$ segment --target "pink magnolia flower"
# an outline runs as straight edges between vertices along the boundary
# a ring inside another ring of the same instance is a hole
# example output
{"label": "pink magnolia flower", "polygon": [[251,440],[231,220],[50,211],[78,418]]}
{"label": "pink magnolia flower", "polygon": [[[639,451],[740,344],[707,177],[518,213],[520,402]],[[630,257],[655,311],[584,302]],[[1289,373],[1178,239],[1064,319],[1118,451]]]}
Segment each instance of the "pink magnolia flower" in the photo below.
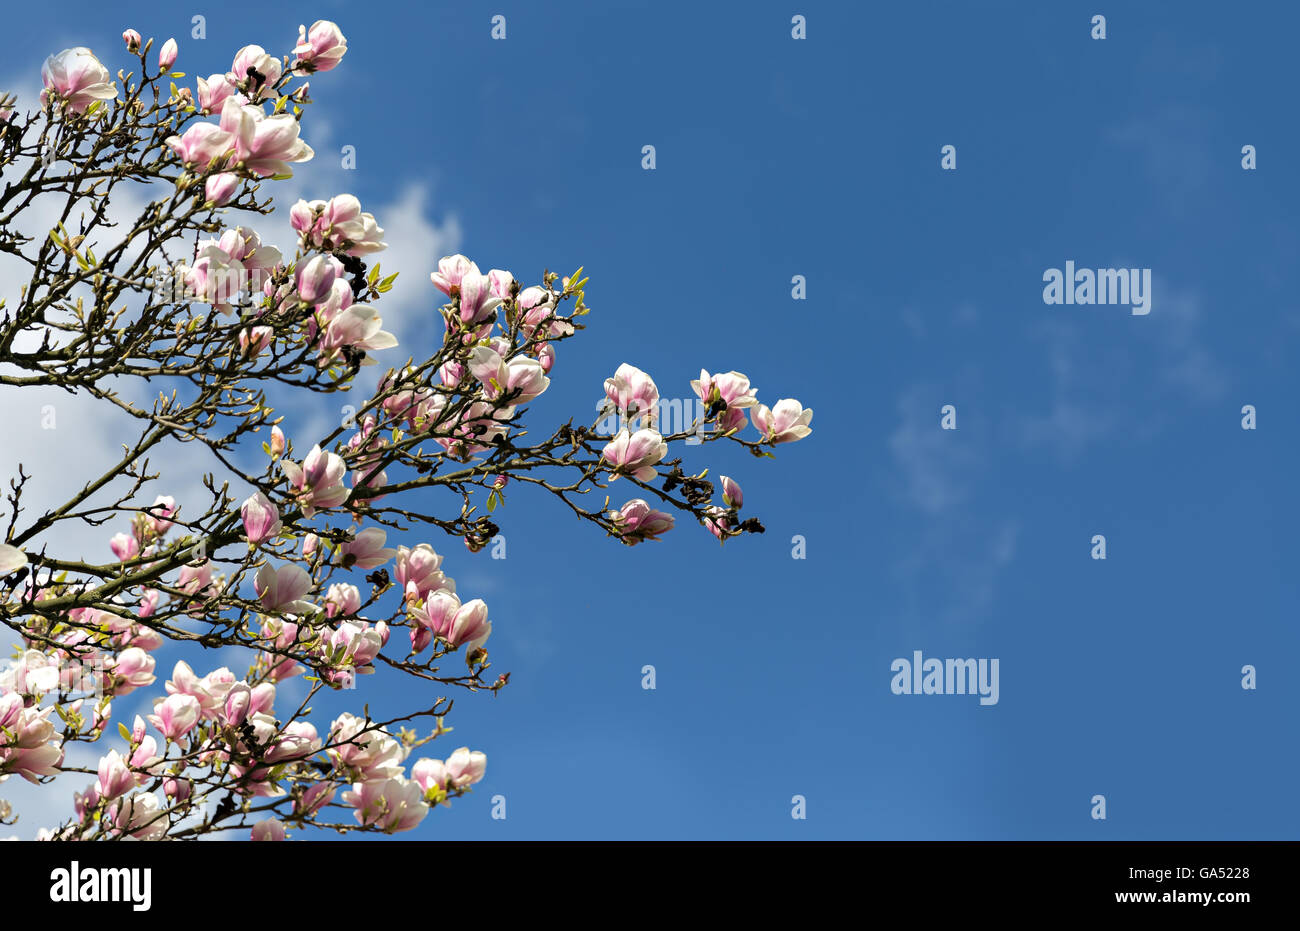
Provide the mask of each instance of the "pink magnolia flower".
{"label": "pink magnolia flower", "polygon": [[0,748],[0,774],[16,773],[31,783],[38,783],[41,777],[55,775],[63,759],[63,748],[49,743],[57,738],[55,727],[47,720],[54,708],[50,707],[40,710],[32,707],[21,709],[9,729],[13,734]]}
{"label": "pink magnolia flower", "polygon": [[383,547],[386,541],[386,532],[381,528],[372,527],[361,531],[354,540],[342,544],[336,552],[334,562],[347,568],[353,566],[363,569],[373,569],[385,563],[396,555],[397,550]]}
{"label": "pink magnolia flower", "polygon": [[169,820],[159,799],[151,793],[137,793],[127,798],[120,799],[114,802],[110,809],[110,817],[119,833],[125,833],[139,840],[156,840],[164,837],[169,827]]}
{"label": "pink magnolia flower", "polygon": [[453,592],[445,590],[437,590],[430,592],[425,598],[417,598],[413,586],[408,584],[406,596],[408,603],[408,612],[418,625],[429,630],[438,637],[448,638],[457,615],[462,607],[459,597]]}
{"label": "pink magnolia flower", "polygon": [[64,101],[67,107],[74,112],[82,113],[97,100],[110,100],[116,97],[116,85],[111,81],[109,71],[87,47],[74,47],[60,52],[47,58],[42,68],[42,78],[45,89],[40,96],[43,104],[53,95]]}
{"label": "pink magnolia flower", "polygon": [[110,539],[110,547],[119,560],[125,562],[139,554],[139,543],[133,534],[117,533]]}
{"label": "pink magnolia flower", "polygon": [[467,644],[467,652],[471,653],[486,642],[492,632],[492,625],[487,616],[488,612],[487,605],[480,599],[475,599],[464,604],[457,612],[444,639],[454,648],[463,644]]}
{"label": "pink magnolia flower", "polygon": [[[422,789],[428,797],[436,790],[464,789],[480,781],[484,777],[486,765],[486,755],[481,752],[471,751],[465,746],[453,752],[446,762],[437,759],[423,758],[416,762],[411,769],[411,777]],[[442,804],[447,805],[448,801],[444,799]]]}
{"label": "pink magnolia flower", "polygon": [[340,194],[328,200],[298,201],[290,210],[291,226],[300,233],[304,244],[329,251],[343,251],[350,255],[359,256],[383,250],[387,245],[382,241],[383,231],[377,224],[373,215],[362,211],[359,200],[352,194]]}
{"label": "pink magnolia flower", "polygon": [[502,298],[493,292],[491,278],[487,275],[471,273],[465,275],[460,281],[460,319],[467,328],[486,322],[494,316],[497,309],[503,302]]}
{"label": "pink magnolia flower", "polygon": [[282,530],[282,523],[278,509],[260,490],[248,498],[240,508],[247,541],[253,545],[275,537]]}
{"label": "pink magnolia flower", "polygon": [[620,414],[634,423],[645,423],[652,426],[656,423],[659,393],[653,379],[643,371],[629,364],[625,363],[620,365],[613,377],[606,380],[604,386],[606,396]]}
{"label": "pink magnolia flower", "polygon": [[631,434],[625,427],[602,449],[602,457],[615,473],[612,477],[616,479],[619,474],[628,474],[643,482],[652,480],[658,473],[654,467],[667,453],[667,444],[656,430],[642,429]]}
{"label": "pink magnolia flower", "polygon": [[286,725],[265,754],[264,759],[267,763],[276,763],[304,759],[317,751],[321,745],[316,729],[309,721],[295,721]]}
{"label": "pink magnolia flower", "polygon": [[542,335],[553,337],[572,334],[574,329],[571,323],[553,318],[556,303],[546,290],[540,287],[532,286],[521,291],[518,298],[519,307],[525,312],[520,322],[521,330],[530,337],[549,319],[550,323]]}
{"label": "pink magnolia flower", "polygon": [[432,274],[431,278],[436,287],[445,294],[450,296],[451,290],[460,286],[466,276],[480,276],[477,265],[464,256],[460,254],[440,259],[439,264],[439,271]]}
{"label": "pink magnolia flower", "polygon": [[384,645],[386,624],[382,630],[378,625],[372,629],[365,623],[344,622],[337,628],[324,636],[329,662],[338,668],[351,667],[360,668],[370,665]]}
{"label": "pink magnolia flower", "polygon": [[177,513],[178,509],[174,497],[159,495],[153,504],[146,509],[146,519],[155,536],[163,536],[173,525],[172,517]]}
{"label": "pink magnolia flower", "polygon": [[257,358],[273,342],[275,331],[271,326],[257,326],[255,327],[246,327],[240,330],[237,337],[237,341],[243,356],[250,358]]}
{"label": "pink magnolia flower", "polygon": [[200,77],[196,79],[198,108],[203,115],[210,115],[216,113],[220,113],[226,100],[233,97],[241,104],[247,103],[247,98],[239,94],[235,84],[224,74],[212,74],[206,79]]}
{"label": "pink magnolia flower", "polygon": [[[270,55],[260,45],[250,45],[242,48],[237,52],[227,77],[231,83],[241,87],[246,87],[250,99],[257,101],[264,100],[275,95],[274,87],[279,81],[282,75],[282,66],[280,60]],[[250,74],[250,69],[256,72],[257,76]]]}
{"label": "pink magnolia flower", "polygon": [[258,595],[263,609],[270,612],[302,613],[312,608],[310,603],[301,600],[311,588],[312,582],[311,576],[301,567],[293,564],[286,564],[276,569],[266,563],[258,571],[254,579],[254,588]]}
{"label": "pink magnolia flower", "polygon": [[400,774],[407,750],[390,735],[364,720],[349,713],[343,713],[333,722],[326,742],[328,755],[336,766],[348,767],[359,781],[383,780]]}
{"label": "pink magnolia flower", "polygon": [[332,583],[326,597],[326,615],[331,618],[348,616],[353,615],[360,610],[362,601],[360,592],[356,585],[348,583]]}
{"label": "pink magnolia flower", "polygon": [[804,409],[798,400],[791,399],[782,399],[770,410],[765,406],[759,405],[752,415],[755,426],[760,432],[763,441],[774,445],[796,441],[805,437],[811,433],[809,425],[813,415],[813,409]]}
{"label": "pink magnolia flower", "polygon": [[252,703],[252,691],[246,682],[238,682],[231,687],[226,696],[221,720],[226,726],[239,727],[249,716]]}
{"label": "pink magnolia flower", "polygon": [[10,728],[18,722],[25,707],[23,696],[17,692],[8,692],[0,695],[0,728]]}
{"label": "pink magnolia flower", "polygon": [[303,506],[304,516],[311,517],[318,508],[329,508],[344,503],[350,492],[342,483],[347,470],[346,465],[340,456],[331,452],[322,451],[316,444],[301,465],[285,460],[280,464]]}
{"label": "pink magnolia flower", "polygon": [[512,404],[526,404],[546,391],[550,381],[540,363],[524,356],[517,356],[508,363],[494,350],[485,346],[477,346],[471,351],[469,365],[472,373],[484,387],[484,396],[491,400],[506,396]]}
{"label": "pink magnolia flower", "polygon": [[210,175],[205,182],[205,201],[217,206],[222,206],[230,202],[239,188],[240,182],[239,176],[233,173],[226,172]]}
{"label": "pink magnolia flower", "polygon": [[331,255],[317,255],[299,267],[296,273],[296,286],[300,299],[308,304],[316,304],[327,298],[332,290],[336,278],[343,273],[343,265]]}
{"label": "pink magnolia flower", "polygon": [[250,171],[261,177],[292,174],[289,164],[309,161],[314,155],[314,150],[304,141],[299,138],[299,123],[291,114],[280,114],[269,116],[258,106],[242,104],[230,97],[222,106],[220,128],[234,136],[236,160]]}
{"label": "pink magnolia flower", "polygon": [[308,787],[294,803],[294,814],[304,817],[309,817],[331,802],[337,788],[332,783],[322,781],[315,783]]}
{"label": "pink magnolia flower", "polygon": [[[382,318],[374,308],[364,304],[354,304],[344,310],[331,320],[321,344],[321,349],[327,352],[350,346],[358,349],[375,351],[395,347],[399,343],[392,333],[382,330]],[[375,360],[366,360],[372,364]]]}
{"label": "pink magnolia flower", "polygon": [[192,695],[178,693],[170,695],[156,705],[156,713],[148,715],[149,722],[169,740],[175,740],[187,733],[197,724],[200,716],[200,705],[198,700]]}
{"label": "pink magnolia flower", "polygon": [[728,533],[732,528],[730,522],[726,517],[727,510],[717,506],[712,506],[707,509],[702,522],[711,533],[721,541],[725,542]]}
{"label": "pink magnolia flower", "polygon": [[347,51],[347,40],[335,23],[325,20],[317,20],[309,29],[300,25],[298,43],[294,50],[296,58],[293,64],[294,70],[300,73],[325,72],[334,69]]}
{"label": "pink magnolia flower", "polygon": [[117,798],[136,787],[136,780],[127,763],[116,750],[112,750],[100,759],[97,770],[98,777],[97,788],[99,797],[105,799]]}
{"label": "pink magnolia flower", "polygon": [[743,505],[743,493],[741,488],[734,480],[727,476],[720,476],[724,502],[729,506],[739,510]]}
{"label": "pink magnolia flower", "polygon": [[444,588],[448,581],[440,569],[444,557],[435,552],[429,544],[422,543],[413,548],[402,546],[397,547],[395,559],[395,574],[398,582],[409,597],[413,590],[417,599],[424,599],[433,591]]}
{"label": "pink magnolia flower", "polygon": [[251,841],[284,841],[286,837],[286,831],[284,826],[278,819],[268,819],[257,823],[251,828]]}
{"label": "pink magnolia flower", "polygon": [[137,688],[150,686],[156,680],[155,671],[156,663],[155,659],[139,647],[130,647],[118,654],[113,670],[115,678],[119,680],[116,685],[115,695],[125,695]]}
{"label": "pink magnolia flower", "polygon": [[189,780],[173,776],[165,779],[163,783],[163,791],[169,798],[178,803],[183,803],[189,799],[192,793],[193,785]]}
{"label": "pink magnolia flower", "polygon": [[122,38],[126,45],[127,52],[134,54],[138,52],[142,41],[141,35],[135,29],[127,29],[122,34]]}
{"label": "pink magnolia flower", "polygon": [[692,380],[691,385],[696,394],[704,403],[711,414],[716,413],[719,408],[732,409],[741,409],[751,407],[758,403],[747,376],[735,371],[714,375],[702,369],[698,380]]}
{"label": "pink magnolia flower", "polygon": [[470,751],[468,747],[461,747],[454,751],[448,758],[445,764],[445,769],[448,779],[455,787],[463,789],[480,781],[484,777],[487,759],[485,753],[474,751]]}
{"label": "pink magnolia flower", "polygon": [[286,448],[286,439],[282,429],[278,426],[273,426],[271,432],[270,450],[273,457],[278,457],[283,454]]}
{"label": "pink magnolia flower", "polygon": [[160,72],[165,72],[170,71],[176,60],[178,55],[178,46],[175,38],[169,38],[160,49],[158,59],[158,64]]}
{"label": "pink magnolia flower", "polygon": [[620,510],[610,512],[610,518],[615,524],[623,541],[629,545],[635,545],[644,540],[653,540],[674,527],[674,516],[667,513],[655,510],[643,499],[631,499]]}
{"label": "pink magnolia flower", "polygon": [[429,809],[423,798],[423,791],[417,783],[397,777],[354,784],[351,790],[343,794],[342,800],[355,809],[354,814],[358,822],[364,826],[375,825],[389,834],[413,829],[427,816]]}

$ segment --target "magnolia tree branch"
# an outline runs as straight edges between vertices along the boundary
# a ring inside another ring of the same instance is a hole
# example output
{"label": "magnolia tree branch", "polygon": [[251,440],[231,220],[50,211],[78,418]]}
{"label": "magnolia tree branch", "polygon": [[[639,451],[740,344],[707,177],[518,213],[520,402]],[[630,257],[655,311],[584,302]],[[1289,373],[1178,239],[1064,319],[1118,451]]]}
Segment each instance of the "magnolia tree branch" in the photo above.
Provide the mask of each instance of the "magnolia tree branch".
{"label": "magnolia tree branch", "polygon": [[[281,840],[289,830],[404,832],[484,778],[486,757],[464,746],[438,757],[412,755],[447,732],[448,689],[501,691],[510,674],[490,674],[488,606],[458,592],[432,543],[388,548],[387,531],[428,527],[478,553],[496,537],[507,494],[546,494],[624,545],[659,540],[684,516],[723,541],[764,528],[741,512],[744,496],[735,480],[685,472],[670,446],[733,442],[759,456],[808,434],[812,412],[791,399],[763,406],[742,373],[700,374],[693,404],[668,409],[650,375],[624,363],[604,383],[605,406],[591,422],[561,424],[536,438],[526,428],[527,405],[547,390],[559,346],[583,330],[586,277],[545,272],[533,286],[459,256],[442,258],[430,278],[442,294],[442,342],[433,355],[390,367],[355,414],[321,437],[287,437],[273,402],[351,389],[359,372],[398,346],[377,310],[397,278],[368,263],[387,246],[376,220],[349,194],[291,205],[294,249],[284,253],[229,217],[271,214],[273,186],[314,155],[300,133],[310,101],[308,77],[337,67],[348,47],[337,25],[319,20],[279,59],[258,46],[240,48],[228,70],[179,88],[174,40],[157,50],[130,29],[123,36],[132,70],[112,74],[87,48],[68,49],[46,60],[40,104],[21,114],[13,96],[0,96],[0,253],[30,272],[17,294],[0,294],[0,391],[52,386],[93,400],[134,429],[93,478],[52,506],[31,503],[25,468],[10,479],[0,565],[0,621],[16,638],[15,656],[0,673],[0,781],[15,775],[40,784],[66,772],[90,776],[67,821],[40,832],[51,839],[193,838],[232,831]],[[379,666],[416,684],[413,711],[377,720],[367,706],[317,723],[312,704],[326,690],[357,690]],[[165,492],[175,478],[159,467],[178,443],[194,444],[208,464],[203,493],[181,502]],[[114,723],[113,700],[158,684],[154,653],[166,645],[186,649],[146,716]],[[68,524],[108,527],[110,559],[58,551]],[[211,666],[209,650],[244,647],[254,659],[242,674]],[[65,748],[80,742],[103,747],[94,770],[68,763]],[[305,681],[307,696],[294,708],[277,701],[277,687],[293,677]],[[54,228],[31,229],[32,211],[53,206]],[[131,217],[119,206],[144,201]]]}

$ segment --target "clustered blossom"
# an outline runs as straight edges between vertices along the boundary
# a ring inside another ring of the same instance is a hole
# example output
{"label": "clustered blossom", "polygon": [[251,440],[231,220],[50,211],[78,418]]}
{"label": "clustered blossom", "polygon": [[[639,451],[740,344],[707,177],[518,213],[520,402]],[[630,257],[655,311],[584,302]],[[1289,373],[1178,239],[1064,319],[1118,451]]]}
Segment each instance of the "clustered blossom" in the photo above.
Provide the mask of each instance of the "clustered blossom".
{"label": "clustered blossom", "polygon": [[[483,688],[493,624],[486,602],[461,593],[430,543],[391,546],[387,528],[365,525],[375,501],[415,486],[389,467],[407,468],[411,441],[422,443],[414,473],[435,475],[451,459],[460,465],[448,485],[468,490],[459,520],[436,520],[478,553],[498,531],[469,493],[488,493],[487,512],[504,507],[505,491],[545,484],[517,446],[523,410],[550,389],[557,342],[575,335],[584,314],[582,273],[527,286],[510,272],[455,255],[440,258],[430,280],[447,301],[426,319],[443,322],[442,344],[431,364],[387,371],[347,440],[330,437],[299,458],[281,426],[272,425],[261,476],[244,476],[247,499],[225,498],[207,522],[160,494],[151,505],[120,504],[133,515],[129,527],[111,534],[97,579],[111,581],[111,596],[36,620],[22,650],[0,672],[0,782],[15,774],[35,783],[62,772],[66,738],[93,742],[112,734],[113,700],[156,685],[161,675],[155,654],[169,638],[251,648],[255,658],[242,678],[223,665],[202,676],[180,659],[157,695],[99,758],[90,783],[74,797],[75,818],[43,837],[161,839],[199,812],[218,812],[253,841],[280,841],[339,807],[351,813],[350,829],[405,832],[485,778],[486,755],[465,747],[406,765],[413,749],[445,733],[441,721],[429,738],[346,712],[321,729],[307,719],[307,701],[275,708],[278,687],[310,681],[310,689],[356,689],[359,678],[387,665],[425,678]],[[365,264],[387,247],[384,230],[353,194],[341,193],[327,199],[297,201],[289,212],[297,253],[287,256],[246,226],[190,225],[216,238],[186,238],[175,305],[206,304],[233,322],[207,316],[228,339],[220,363],[239,372],[297,357],[323,383],[377,361],[369,355],[398,345],[374,306],[394,280]],[[291,80],[336,69],[349,49],[338,25],[320,19],[300,29],[291,55],[282,58],[255,44],[238,49],[229,68],[158,98],[165,175],[197,210],[221,207],[314,157],[299,128],[309,86]],[[545,449],[545,466],[578,468],[583,492],[624,481],[695,517],[720,541],[762,526],[739,517],[744,495],[736,480],[720,476],[721,504],[705,474],[687,477],[668,447],[680,437],[659,425],[660,389],[648,372],[624,362],[603,383],[606,408],[621,418],[616,432],[567,425]],[[717,439],[733,438],[755,451],[808,437],[812,412],[791,398],[763,406],[745,374],[702,372],[692,386]],[[43,68],[45,117],[91,128],[118,96],[107,67],[79,46],[49,57]],[[41,550],[0,543],[0,576],[13,606],[79,594],[99,582],[52,575]],[[660,538],[675,526],[674,515],[638,498],[580,513],[629,546]],[[121,37],[155,87],[171,82],[180,47],[168,38],[149,62],[152,43],[130,28]],[[438,679],[438,663],[459,650],[470,674]],[[752,417],[758,440],[738,438]],[[253,798],[267,803],[245,821]],[[190,318],[191,334],[207,310]]]}

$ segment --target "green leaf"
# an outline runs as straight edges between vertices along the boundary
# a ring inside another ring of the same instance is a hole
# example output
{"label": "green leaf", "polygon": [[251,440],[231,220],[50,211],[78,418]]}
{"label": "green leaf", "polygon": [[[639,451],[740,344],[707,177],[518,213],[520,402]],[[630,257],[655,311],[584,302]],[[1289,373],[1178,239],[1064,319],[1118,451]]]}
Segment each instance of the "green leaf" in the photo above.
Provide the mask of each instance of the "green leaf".
{"label": "green leaf", "polygon": [[123,722],[118,722],[118,728],[119,732],[123,738],[130,743],[132,736],[131,732]]}
{"label": "green leaf", "polygon": [[496,491],[492,491],[489,495],[487,502],[487,509],[489,513],[493,512],[497,506],[498,500]]}

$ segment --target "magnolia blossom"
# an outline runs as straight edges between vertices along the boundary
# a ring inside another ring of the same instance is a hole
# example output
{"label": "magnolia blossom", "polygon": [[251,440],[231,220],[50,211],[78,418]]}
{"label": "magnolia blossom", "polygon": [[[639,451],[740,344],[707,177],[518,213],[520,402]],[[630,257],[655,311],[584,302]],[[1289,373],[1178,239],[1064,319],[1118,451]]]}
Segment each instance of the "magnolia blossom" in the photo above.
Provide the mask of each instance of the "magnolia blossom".
{"label": "magnolia blossom", "polygon": [[260,490],[248,498],[240,508],[247,541],[253,545],[275,537],[282,530],[282,523],[278,509]]}
{"label": "magnolia blossom", "polygon": [[629,545],[635,545],[644,540],[656,539],[674,526],[674,517],[667,513],[655,510],[643,499],[631,499],[620,510],[610,512],[610,518],[616,526],[622,540]]}
{"label": "magnolia blossom", "polygon": [[191,695],[173,694],[160,701],[156,706],[156,712],[148,716],[149,721],[169,740],[175,740],[187,733],[197,724],[200,716],[200,706],[198,700]]}
{"label": "magnolia blossom", "polygon": [[460,254],[440,259],[438,272],[432,273],[431,280],[440,291],[449,296],[453,288],[458,288],[466,276],[479,276],[480,272],[476,264],[464,256]]}
{"label": "magnolia blossom", "polygon": [[299,138],[299,123],[291,114],[268,115],[258,106],[242,104],[234,98],[229,98],[222,105],[220,128],[234,136],[236,161],[260,177],[292,174],[289,164],[309,161],[314,155],[314,150]]}
{"label": "magnolia blossom", "polygon": [[752,415],[755,426],[761,433],[763,441],[774,445],[795,441],[808,436],[811,432],[809,425],[813,415],[813,409],[804,409],[798,400],[791,399],[782,399],[770,410],[765,406],[759,405]]}
{"label": "magnolia blossom", "polygon": [[360,591],[355,585],[348,583],[332,583],[326,597],[326,616],[332,618],[352,615],[360,610],[362,602]]}
{"label": "magnolia blossom", "polygon": [[347,51],[347,40],[335,23],[325,20],[317,20],[309,29],[300,25],[298,43],[294,50],[296,59],[293,63],[293,69],[300,73],[325,72],[334,69]]}
{"label": "magnolia blossom", "polygon": [[165,142],[188,168],[206,169],[215,159],[234,149],[234,135],[211,123],[195,123],[190,126],[182,136],[169,136]]}
{"label": "magnolia blossom", "polygon": [[400,775],[407,750],[390,735],[363,719],[345,712],[333,721],[326,743],[326,752],[335,765],[347,767],[358,781],[382,780]]}
{"label": "magnolia blossom", "polygon": [[291,563],[283,565],[277,569],[266,563],[258,571],[254,579],[254,587],[264,610],[271,612],[302,613],[312,608],[311,603],[301,600],[312,588],[312,577],[301,567]]}
{"label": "magnolia blossom", "polygon": [[334,562],[345,567],[355,566],[364,569],[373,569],[383,564],[396,555],[397,551],[391,548],[385,548],[386,532],[381,528],[367,528],[359,533],[354,540],[341,544],[336,552]]}
{"label": "magnolia blossom", "polygon": [[528,403],[546,391],[550,381],[541,365],[538,361],[522,356],[511,359],[508,364],[495,350],[486,346],[476,346],[470,353],[470,370],[484,387],[484,396],[491,400],[507,396],[512,404]]}
{"label": "magnolia blossom", "polygon": [[668,447],[658,432],[647,428],[631,433],[625,428],[602,449],[602,457],[615,473],[611,478],[617,478],[619,473],[630,475],[643,482],[648,482],[657,476],[655,465],[666,455]]}
{"label": "magnolia blossom", "polygon": [[171,529],[174,523],[171,519],[179,509],[173,497],[159,495],[153,505],[145,509],[147,513],[146,518],[150,528],[156,536],[161,536]]}
{"label": "magnolia blossom", "polygon": [[435,552],[429,544],[422,543],[413,548],[398,546],[395,556],[395,575],[407,597],[413,597],[419,601],[425,598],[433,591],[447,587],[448,581],[440,569],[443,557]]}
{"label": "magnolia blossom", "polygon": [[[414,621],[432,634],[444,640],[453,648],[468,644],[468,652],[472,652],[486,642],[492,631],[492,625],[488,618],[488,606],[479,598],[463,604],[454,592],[440,590],[430,593],[426,599],[415,600],[413,589],[408,588],[408,612]],[[428,643],[427,638],[416,639],[413,632],[412,645],[418,653]]]}
{"label": "magnolia blossom", "polygon": [[267,819],[256,824],[251,828],[251,841],[284,841],[286,837],[286,831],[284,825],[277,819]]}
{"label": "magnolia blossom", "polygon": [[155,670],[156,660],[140,647],[130,647],[118,654],[112,671],[117,681],[115,695],[127,695],[136,688],[146,687],[156,682]]}
{"label": "magnolia blossom", "polygon": [[699,380],[692,380],[691,385],[695,392],[706,405],[712,407],[722,404],[729,408],[748,408],[758,403],[747,376],[735,371],[713,375],[702,368]]}
{"label": "magnolia blossom", "polygon": [[336,791],[336,786],[328,782],[321,781],[311,784],[294,803],[294,814],[304,817],[309,817],[331,802]]}
{"label": "magnolia blossom", "polygon": [[43,105],[53,95],[64,101],[69,110],[82,114],[94,101],[115,99],[117,91],[115,84],[111,81],[108,69],[86,47],[75,47],[60,52],[47,58],[42,68],[42,76],[44,87],[41,96]]}
{"label": "magnolia blossom", "polygon": [[374,825],[388,833],[412,830],[427,816],[429,809],[423,798],[423,791],[418,783],[398,777],[354,784],[351,790],[342,794],[342,801],[355,809],[354,814],[358,822],[364,826]]}
{"label": "magnolia blossom", "polygon": [[329,251],[342,251],[349,255],[358,256],[380,251],[387,247],[382,240],[384,231],[377,224],[373,215],[362,211],[359,200],[351,194],[340,194],[328,200],[298,201],[290,210],[291,224],[301,235],[304,244]]}
{"label": "magnolia blossom", "polygon": [[740,509],[743,505],[743,493],[741,487],[733,479],[723,474],[720,478],[722,488],[724,501],[730,507]]}
{"label": "magnolia blossom", "polygon": [[158,64],[160,72],[165,72],[170,71],[175,62],[178,55],[178,46],[175,38],[169,38],[163,45],[159,51],[158,60]]}
{"label": "magnolia blossom", "polygon": [[142,39],[140,34],[136,30],[127,28],[122,34],[122,38],[126,45],[127,52],[134,54],[138,52],[141,45]]}
{"label": "magnolia blossom", "polygon": [[0,578],[27,566],[28,562],[26,554],[18,548],[8,544],[0,544]]}
{"label": "magnolia blossom", "polygon": [[296,288],[301,300],[308,304],[316,304],[328,297],[333,289],[335,279],[343,274],[343,265],[331,255],[316,255],[296,270]]}
{"label": "magnolia blossom", "polygon": [[206,79],[200,77],[196,79],[198,111],[204,115],[209,115],[221,112],[226,100],[233,97],[241,104],[247,103],[247,98],[240,94],[234,83],[225,74],[212,74]]}
{"label": "magnolia blossom", "polygon": [[[455,789],[465,789],[483,779],[487,762],[486,754],[476,751],[470,751],[468,747],[461,747],[454,751],[445,763],[438,759],[422,758],[411,767],[411,777],[428,795],[436,790],[449,791]],[[444,798],[443,804],[448,804]]]}
{"label": "magnolia blossom", "polygon": [[339,455],[324,451],[316,444],[301,465],[285,460],[280,464],[300,502],[304,505],[304,514],[311,518],[316,509],[334,507],[346,501],[350,492],[342,483],[347,470],[346,465]]}
{"label": "magnolia blossom", "polygon": [[613,377],[606,380],[604,386],[606,396],[620,414],[634,423],[644,422],[652,426],[656,423],[659,392],[652,378],[640,369],[625,363],[620,365]]}
{"label": "magnolia blossom", "polygon": [[[54,708],[21,708],[15,711],[12,706],[13,698],[8,698],[8,704],[0,704],[0,722],[8,718],[12,723],[5,725],[8,734],[0,735],[0,775],[15,773],[32,783],[38,783],[41,777],[55,775],[63,759],[63,748],[50,743],[58,737],[55,727],[48,719]],[[22,698],[14,695],[21,705]]]}
{"label": "magnolia blossom", "polygon": [[460,281],[460,319],[465,326],[472,327],[491,319],[503,302],[503,298],[492,288],[492,280],[487,274],[468,273]]}
{"label": "magnolia blossom", "polygon": [[100,798],[108,799],[116,798],[136,788],[136,780],[127,763],[116,750],[112,750],[99,761],[97,772],[98,778],[96,787]]}
{"label": "magnolia blossom", "polygon": [[110,548],[120,561],[124,562],[135,557],[139,554],[139,542],[133,534],[117,533],[110,539]]}
{"label": "magnolia blossom", "polygon": [[158,797],[151,793],[136,793],[128,798],[124,798],[114,802],[110,809],[110,817],[118,832],[127,834],[139,840],[156,840],[165,836],[170,824],[162,804]]}
{"label": "magnolia blossom", "polygon": [[278,426],[273,426],[271,432],[271,440],[269,444],[271,457],[278,457],[284,453],[286,448],[286,439],[282,429]]}
{"label": "magnolia blossom", "polygon": [[274,87],[279,81],[282,75],[282,67],[279,59],[269,54],[260,45],[249,45],[242,48],[237,52],[227,77],[232,84],[245,88],[250,98],[255,101],[263,100],[275,95]]}

